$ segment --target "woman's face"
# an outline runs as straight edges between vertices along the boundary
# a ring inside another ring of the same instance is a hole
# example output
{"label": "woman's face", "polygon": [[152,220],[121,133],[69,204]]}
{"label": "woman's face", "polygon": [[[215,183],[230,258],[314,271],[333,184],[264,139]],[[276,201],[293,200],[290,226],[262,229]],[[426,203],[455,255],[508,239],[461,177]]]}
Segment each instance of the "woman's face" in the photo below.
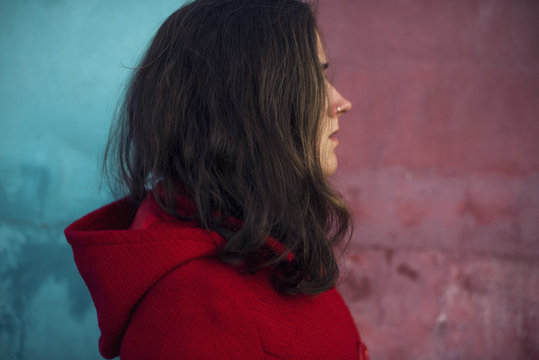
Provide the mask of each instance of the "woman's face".
{"label": "woman's face", "polygon": [[[338,119],[342,114],[350,111],[353,105],[337,91],[334,86],[330,83],[326,79],[329,99],[327,107],[322,115],[321,123],[320,156],[322,168],[326,176],[330,176],[336,171],[338,163],[337,158],[335,153],[335,149],[338,144],[338,140],[336,136],[339,129]],[[319,49],[319,59],[324,68],[327,69],[328,65],[323,47],[319,39],[318,43]]]}

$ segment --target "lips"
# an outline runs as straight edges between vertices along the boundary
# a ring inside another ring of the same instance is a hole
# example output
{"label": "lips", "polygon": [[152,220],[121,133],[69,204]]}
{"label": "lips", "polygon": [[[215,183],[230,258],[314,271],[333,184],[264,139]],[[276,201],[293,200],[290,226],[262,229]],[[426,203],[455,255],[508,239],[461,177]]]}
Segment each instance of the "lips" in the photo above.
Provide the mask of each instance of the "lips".
{"label": "lips", "polygon": [[336,135],[339,131],[339,129],[336,130],[332,133],[331,134],[329,137],[329,139],[337,143],[338,143],[338,139],[337,139]]}

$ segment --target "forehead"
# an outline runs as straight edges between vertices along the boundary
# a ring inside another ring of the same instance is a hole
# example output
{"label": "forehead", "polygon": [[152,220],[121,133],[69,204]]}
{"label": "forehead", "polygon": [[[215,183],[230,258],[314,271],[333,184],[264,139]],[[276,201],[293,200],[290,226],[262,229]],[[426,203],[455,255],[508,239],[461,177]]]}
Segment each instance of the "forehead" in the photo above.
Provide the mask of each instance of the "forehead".
{"label": "forehead", "polygon": [[320,63],[324,64],[327,63],[327,60],[324,48],[321,40],[319,35],[317,34],[318,53],[318,55]]}

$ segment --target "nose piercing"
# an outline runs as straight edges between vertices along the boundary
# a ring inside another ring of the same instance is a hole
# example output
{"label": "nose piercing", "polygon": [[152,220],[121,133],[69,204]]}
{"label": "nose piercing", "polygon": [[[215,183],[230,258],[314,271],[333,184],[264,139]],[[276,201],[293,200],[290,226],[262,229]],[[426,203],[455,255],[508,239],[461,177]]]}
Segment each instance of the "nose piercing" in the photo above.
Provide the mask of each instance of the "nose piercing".
{"label": "nose piercing", "polygon": [[342,112],[342,109],[339,105],[337,108],[337,112],[339,113]]}

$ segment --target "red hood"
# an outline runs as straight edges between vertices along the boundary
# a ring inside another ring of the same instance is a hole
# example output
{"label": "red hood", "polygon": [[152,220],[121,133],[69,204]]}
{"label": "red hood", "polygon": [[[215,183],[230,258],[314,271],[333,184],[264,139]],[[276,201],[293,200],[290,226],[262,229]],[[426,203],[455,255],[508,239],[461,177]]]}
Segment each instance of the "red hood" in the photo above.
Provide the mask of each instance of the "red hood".
{"label": "red hood", "polygon": [[[98,323],[101,333],[99,341],[99,349],[104,358],[113,358],[119,354],[121,342],[132,312],[138,302],[155,283],[173,269],[193,259],[216,256],[219,250],[225,243],[225,239],[215,232],[202,229],[197,221],[181,221],[163,211],[150,193],[137,210],[129,200],[122,199],[105,206],[81,218],[65,229],[65,235],[73,250],[76,265],[90,292],[97,311]],[[178,197],[178,205],[184,214],[193,213],[195,208],[185,197]],[[266,245],[278,254],[282,254],[286,250],[285,246],[269,236]],[[241,224],[238,220],[227,219],[232,226]],[[291,261],[295,257],[289,251],[286,256],[286,261]]]}
{"label": "red hood", "polygon": [[98,322],[101,333],[99,348],[102,355],[107,358],[112,358],[119,353],[121,341],[128,323],[130,315],[137,303],[156,282],[171,270],[193,259],[216,255],[219,249],[224,243],[224,239],[216,233],[201,229],[193,222],[182,222],[163,212],[151,196],[147,196],[138,212],[128,200],[119,200],[103,207],[81,218],[65,229],[65,235],[73,250],[75,262],[90,292],[97,311]]}

